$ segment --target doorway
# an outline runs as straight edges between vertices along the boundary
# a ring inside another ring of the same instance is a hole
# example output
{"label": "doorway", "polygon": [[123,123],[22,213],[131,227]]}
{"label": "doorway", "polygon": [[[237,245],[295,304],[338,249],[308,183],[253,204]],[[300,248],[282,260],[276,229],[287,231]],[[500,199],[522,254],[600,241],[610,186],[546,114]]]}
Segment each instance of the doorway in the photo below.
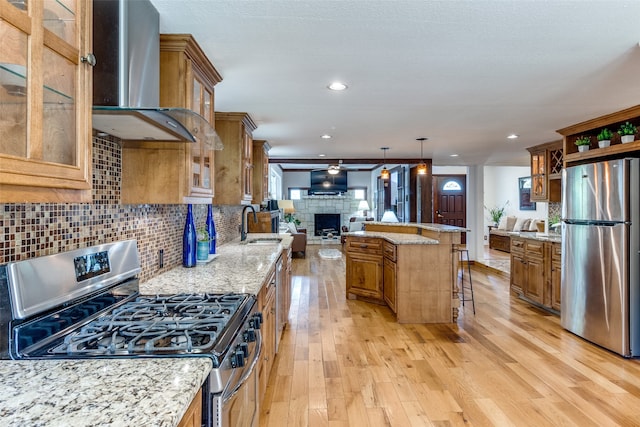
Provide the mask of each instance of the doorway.
{"label": "doorway", "polygon": [[[433,191],[434,195],[433,202],[433,217],[435,223],[444,224],[466,228],[466,175],[433,175]],[[461,243],[466,244],[466,233],[462,233],[461,239]]]}

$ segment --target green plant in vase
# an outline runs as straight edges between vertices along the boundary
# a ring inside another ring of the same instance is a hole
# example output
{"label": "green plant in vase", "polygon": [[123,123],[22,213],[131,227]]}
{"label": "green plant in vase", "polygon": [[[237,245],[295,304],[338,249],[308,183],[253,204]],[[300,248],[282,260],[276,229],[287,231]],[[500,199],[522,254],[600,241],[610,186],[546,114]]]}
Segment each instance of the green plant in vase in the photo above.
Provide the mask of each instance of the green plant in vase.
{"label": "green plant in vase", "polygon": [[581,136],[576,139],[575,144],[580,152],[588,151],[591,142],[591,138],[587,136]]}
{"label": "green plant in vase", "polygon": [[210,237],[208,232],[206,228],[199,228],[196,233],[197,239],[196,256],[197,260],[207,260],[209,255],[209,245]]}
{"label": "green plant in vase", "polygon": [[603,128],[597,136],[598,144],[600,148],[608,147],[610,145],[610,141],[614,133],[607,128]]}
{"label": "green plant in vase", "polygon": [[285,221],[289,223],[293,223],[297,226],[296,227],[300,225],[301,223],[301,221],[295,217],[296,216],[292,213],[288,213],[284,215],[284,217]]}
{"label": "green plant in vase", "polygon": [[485,209],[488,211],[490,219],[494,224],[497,227],[501,219],[505,214],[506,212],[506,208],[509,203],[508,199],[502,207],[498,207],[488,208],[485,204]]}
{"label": "green plant in vase", "polygon": [[618,133],[621,138],[621,142],[624,143],[633,142],[635,138],[635,135],[637,131],[637,127],[629,122],[628,121],[623,124],[619,127]]}

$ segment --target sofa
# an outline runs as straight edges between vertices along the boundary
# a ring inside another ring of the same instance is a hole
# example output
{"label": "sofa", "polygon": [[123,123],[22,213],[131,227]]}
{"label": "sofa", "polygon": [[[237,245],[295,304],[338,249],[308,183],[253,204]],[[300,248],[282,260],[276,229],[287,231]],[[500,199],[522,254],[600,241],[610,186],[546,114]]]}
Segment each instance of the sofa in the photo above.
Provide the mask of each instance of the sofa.
{"label": "sofa", "polygon": [[503,217],[498,225],[499,226],[489,226],[489,248],[499,250],[505,252],[510,253],[510,241],[512,235],[516,235],[521,232],[543,232],[545,227],[545,220],[519,218],[512,216],[508,217]]}

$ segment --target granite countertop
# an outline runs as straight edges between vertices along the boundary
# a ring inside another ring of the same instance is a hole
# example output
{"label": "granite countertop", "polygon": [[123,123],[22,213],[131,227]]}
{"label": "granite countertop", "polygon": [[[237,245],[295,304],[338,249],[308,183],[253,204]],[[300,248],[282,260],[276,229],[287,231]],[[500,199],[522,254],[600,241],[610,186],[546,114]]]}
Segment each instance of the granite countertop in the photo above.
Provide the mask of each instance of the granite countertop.
{"label": "granite countertop", "polygon": [[528,232],[510,232],[509,234],[513,236],[523,238],[542,241],[546,241],[558,243],[561,243],[561,235],[559,234],[550,233]]}
{"label": "granite countertop", "polygon": [[438,240],[429,238],[416,234],[399,233],[375,231],[365,231],[346,232],[342,234],[349,236],[367,237],[376,238],[382,238],[393,244],[400,245],[415,245],[419,244],[423,245],[430,244],[439,244]]}
{"label": "granite countertop", "polygon": [[416,227],[432,231],[447,233],[467,232],[471,230],[465,228],[436,223],[394,223],[374,221],[364,223],[366,229],[366,224],[385,225],[397,226],[404,227]]}
{"label": "granite countertop", "polygon": [[276,237],[284,239],[280,244],[259,245],[243,243],[238,240],[217,247],[217,257],[207,264],[197,266],[193,268],[185,268],[180,266],[140,284],[140,294],[149,294],[202,293],[227,293],[231,292],[257,295],[266,276],[277,260],[283,249],[290,247],[293,238],[288,234],[252,233],[247,236],[247,241],[258,238],[269,238]]}
{"label": "granite countertop", "polygon": [[[211,370],[213,362],[207,357],[161,357],[151,359],[139,358],[55,360],[26,360],[22,361],[0,360],[0,424],[8,426],[176,426]],[[187,292],[225,293],[230,292],[258,294],[262,283],[283,250],[291,246],[292,238],[289,234],[251,233],[246,239],[281,237],[281,243],[262,245],[241,243],[239,239],[219,247],[217,257],[207,264],[189,268],[177,267],[140,285],[141,294],[169,294]]]}
{"label": "granite countertop", "polygon": [[87,427],[96,426],[176,426],[179,422],[212,368],[212,361],[206,357],[181,357],[183,358],[59,360],[0,361],[0,375],[2,386],[0,393],[0,424],[7,427],[42,426],[52,427],[61,426]]}

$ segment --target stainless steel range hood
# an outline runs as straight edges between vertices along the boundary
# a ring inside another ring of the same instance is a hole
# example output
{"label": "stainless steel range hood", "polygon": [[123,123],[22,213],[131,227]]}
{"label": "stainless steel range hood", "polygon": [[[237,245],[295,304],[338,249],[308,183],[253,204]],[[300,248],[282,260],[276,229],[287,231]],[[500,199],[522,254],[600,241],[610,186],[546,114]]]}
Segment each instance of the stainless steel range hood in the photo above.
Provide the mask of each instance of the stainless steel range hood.
{"label": "stainless steel range hood", "polygon": [[93,0],[93,11],[94,51],[97,61],[93,71],[93,128],[98,131],[113,135],[125,141],[160,141],[195,142],[201,139],[216,149],[222,149],[222,143],[214,129],[203,117],[188,109],[159,107],[159,13],[148,0]]}

